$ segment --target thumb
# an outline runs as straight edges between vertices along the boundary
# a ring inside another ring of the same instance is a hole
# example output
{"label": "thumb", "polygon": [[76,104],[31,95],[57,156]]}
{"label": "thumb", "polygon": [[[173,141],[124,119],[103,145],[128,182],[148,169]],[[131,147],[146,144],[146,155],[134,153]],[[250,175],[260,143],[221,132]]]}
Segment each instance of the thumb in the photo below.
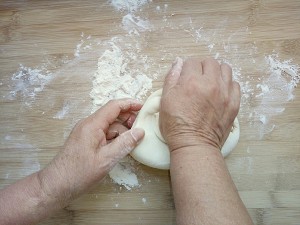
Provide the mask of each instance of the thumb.
{"label": "thumb", "polygon": [[117,162],[123,158],[127,155],[138,145],[139,141],[143,138],[145,133],[143,129],[139,128],[134,128],[132,129],[127,131],[123,133],[112,141],[111,143],[103,147],[103,151],[100,151],[100,154],[105,154],[105,158],[109,160],[110,162],[110,168],[113,168]]}

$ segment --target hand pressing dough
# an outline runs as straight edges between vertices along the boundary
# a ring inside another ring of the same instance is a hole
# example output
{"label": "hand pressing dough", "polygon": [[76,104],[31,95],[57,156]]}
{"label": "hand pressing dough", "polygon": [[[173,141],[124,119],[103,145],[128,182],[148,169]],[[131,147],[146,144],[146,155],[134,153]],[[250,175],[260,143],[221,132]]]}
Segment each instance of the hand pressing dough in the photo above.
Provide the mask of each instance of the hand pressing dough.
{"label": "hand pressing dough", "polygon": [[[149,96],[149,97],[140,111],[132,127],[134,128],[136,127],[145,129],[145,135],[143,139],[135,149],[131,152],[131,156],[138,161],[145,165],[159,169],[169,169],[170,165],[170,154],[169,149],[165,141],[160,132],[159,125],[159,109],[162,90],[161,88]],[[228,137],[221,150],[223,157],[225,157],[234,149],[238,142],[240,133],[239,123],[236,117],[232,129]]]}

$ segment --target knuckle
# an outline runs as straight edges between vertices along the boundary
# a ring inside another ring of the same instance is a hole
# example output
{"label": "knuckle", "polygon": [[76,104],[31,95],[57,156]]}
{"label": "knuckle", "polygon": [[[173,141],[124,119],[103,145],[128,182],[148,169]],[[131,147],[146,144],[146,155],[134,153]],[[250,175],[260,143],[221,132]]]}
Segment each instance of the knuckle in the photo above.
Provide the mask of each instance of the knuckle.
{"label": "knuckle", "polygon": [[229,105],[230,109],[235,116],[238,114],[239,109],[240,105],[239,106],[239,101],[231,100],[233,101],[230,101]]}
{"label": "knuckle", "polygon": [[114,106],[118,106],[121,110],[125,110],[130,107],[133,103],[132,104],[132,99],[128,98],[119,98],[121,99],[117,99],[109,100],[106,105],[111,106],[109,107]]}
{"label": "knuckle", "polygon": [[81,130],[84,125],[85,121],[85,119],[80,119],[76,124],[74,128],[76,130]]}
{"label": "knuckle", "polygon": [[107,105],[111,105],[115,104],[116,100],[111,100],[113,99],[109,100],[106,104]]}
{"label": "knuckle", "polygon": [[189,58],[184,62],[187,64],[194,64],[198,62],[202,62],[198,59],[196,58],[191,57],[193,58]]}
{"label": "knuckle", "polygon": [[233,102],[229,96],[230,95],[225,94],[224,97],[224,105],[227,107],[228,106]]}
{"label": "knuckle", "polygon": [[231,66],[226,63],[222,63],[221,66],[221,68],[226,70],[232,72],[232,70]]}
{"label": "knuckle", "polygon": [[75,126],[74,130],[80,134],[81,135],[85,135],[90,133],[89,121],[88,123],[87,119],[81,119]]}
{"label": "knuckle", "polygon": [[205,64],[211,64],[209,65],[214,64],[218,64],[219,65],[218,61],[215,59],[210,57],[206,59],[202,62]]}
{"label": "knuckle", "polygon": [[220,89],[220,88],[217,82],[213,81],[209,83],[207,87],[208,91],[209,94],[213,94],[214,95],[219,93]]}

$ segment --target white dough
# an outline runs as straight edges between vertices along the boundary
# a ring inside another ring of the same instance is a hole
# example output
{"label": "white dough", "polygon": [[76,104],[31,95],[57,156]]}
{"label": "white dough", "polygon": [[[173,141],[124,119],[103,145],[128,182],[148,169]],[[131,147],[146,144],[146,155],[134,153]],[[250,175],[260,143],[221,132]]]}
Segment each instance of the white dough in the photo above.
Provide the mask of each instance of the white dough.
{"label": "white dough", "polygon": [[[140,111],[133,125],[133,128],[137,127],[145,129],[145,135],[143,139],[137,147],[131,152],[131,156],[138,161],[145,165],[159,169],[169,169],[170,165],[170,156],[169,149],[165,141],[160,132],[159,125],[159,109],[162,90],[161,88],[149,96],[149,97]],[[228,137],[221,150],[222,155],[225,157],[234,149],[238,142],[240,133],[239,123],[236,117],[232,129]]]}

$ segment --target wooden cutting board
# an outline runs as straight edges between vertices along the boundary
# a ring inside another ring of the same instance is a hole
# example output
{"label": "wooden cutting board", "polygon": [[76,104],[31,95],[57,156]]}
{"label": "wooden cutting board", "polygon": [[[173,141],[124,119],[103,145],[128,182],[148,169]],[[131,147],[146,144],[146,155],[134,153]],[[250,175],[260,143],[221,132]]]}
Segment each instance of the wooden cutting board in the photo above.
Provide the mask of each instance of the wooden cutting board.
{"label": "wooden cutting board", "polygon": [[[4,1],[0,2],[0,97],[0,144],[0,187],[2,188],[44,167],[61,148],[70,130],[78,119],[89,115],[91,102],[89,94],[92,87],[92,75],[97,67],[97,59],[105,49],[96,47],[95,41],[92,49],[85,48],[88,53],[76,58],[74,53],[83,39],[86,46],[92,40],[102,42],[115,36],[124,37],[129,33],[122,28],[122,19],[126,12],[117,10],[106,1],[71,1]],[[137,41],[143,46],[140,54],[148,55],[151,59],[149,73],[158,73],[158,79],[153,81],[153,89],[161,87],[164,75],[176,56],[218,57],[229,60],[235,69],[239,69],[241,80],[253,86],[267,77],[264,61],[266,56],[276,53],[281,61],[293,58],[293,64],[300,64],[300,2],[296,0],[278,1],[209,1],[151,1],[135,13],[151,22],[152,30],[141,34]],[[245,204],[248,209],[255,224],[300,224],[300,145],[299,141],[300,129],[300,89],[295,87],[293,101],[273,100],[279,102],[284,111],[271,117],[270,125],[275,124],[273,132],[267,132],[261,137],[262,128],[251,120],[249,113],[258,103],[254,95],[243,105],[240,113],[241,135],[239,144],[226,161],[234,181]],[[136,172],[141,186],[129,191],[114,183],[108,178],[60,212],[40,224],[175,224],[175,213],[168,172],[156,170],[139,165]],[[12,87],[12,76],[20,67],[19,63],[31,68],[46,66],[47,70],[58,75],[33,98],[19,96],[15,99],[9,98]],[[66,117],[60,119],[55,116],[66,102],[75,104]]]}

